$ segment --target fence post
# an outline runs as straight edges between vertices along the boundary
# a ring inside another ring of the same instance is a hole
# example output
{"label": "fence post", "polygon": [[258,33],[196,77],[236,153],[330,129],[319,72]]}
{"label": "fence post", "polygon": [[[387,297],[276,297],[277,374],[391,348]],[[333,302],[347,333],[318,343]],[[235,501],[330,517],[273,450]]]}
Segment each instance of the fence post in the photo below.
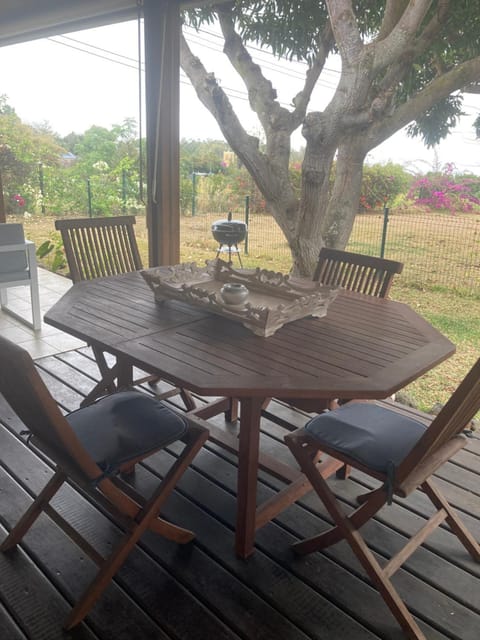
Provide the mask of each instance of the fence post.
{"label": "fence post", "polygon": [[92,200],[91,187],[90,178],[88,178],[87,181],[87,192],[88,206],[88,210],[89,216],[91,219],[92,215]]}
{"label": "fence post", "polygon": [[192,200],[191,213],[192,217],[195,217],[196,213],[196,174],[194,170],[192,173]]}
{"label": "fence post", "polygon": [[250,196],[248,195],[246,196],[245,197],[245,217],[246,231],[246,235],[244,245],[244,254],[248,256],[248,248],[249,228],[249,224],[250,202]]}
{"label": "fence post", "polygon": [[122,171],[122,211],[125,215],[126,211],[127,191],[127,178],[126,171],[124,168]]}
{"label": "fence post", "polygon": [[2,175],[0,170],[0,222],[5,224],[6,220],[6,210],[4,198],[3,193],[3,188]]}
{"label": "fence post", "polygon": [[385,206],[384,205],[383,214],[384,214],[383,221],[382,235],[380,253],[380,257],[384,259],[387,234],[387,227],[389,220],[389,208]]}
{"label": "fence post", "polygon": [[42,162],[39,162],[38,165],[39,185],[40,189],[41,201],[41,212],[44,216],[46,212],[45,203],[44,177],[43,166]]}

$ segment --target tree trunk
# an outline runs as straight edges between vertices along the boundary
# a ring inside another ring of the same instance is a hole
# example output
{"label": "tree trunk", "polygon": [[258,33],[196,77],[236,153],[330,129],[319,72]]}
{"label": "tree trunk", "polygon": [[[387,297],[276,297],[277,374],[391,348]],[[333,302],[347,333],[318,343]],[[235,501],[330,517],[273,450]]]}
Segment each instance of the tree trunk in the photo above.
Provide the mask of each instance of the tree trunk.
{"label": "tree trunk", "polygon": [[344,249],[350,237],[358,207],[362,184],[363,164],[366,154],[365,146],[358,140],[350,139],[339,145],[336,163],[334,183],[324,219],[321,232],[326,246],[338,249]]}
{"label": "tree trunk", "polygon": [[326,150],[324,140],[321,147],[315,144],[315,140],[308,139],[303,167],[302,186],[302,197],[299,204],[296,231],[294,235],[289,235],[284,231],[288,239],[293,261],[292,273],[310,278],[316,266],[320,249],[324,245],[334,248],[344,249],[349,239],[353,226],[361,192],[363,163],[366,155],[365,146],[359,141],[349,139],[338,146],[335,171],[335,180],[331,188],[329,179],[334,157],[335,147]]}
{"label": "tree trunk", "polygon": [[305,120],[302,132],[306,140],[305,156],[302,166],[302,177],[301,194],[297,209],[293,234],[287,237],[292,255],[292,273],[310,278],[314,271],[318,258],[319,251],[323,244],[322,233],[322,222],[324,218],[329,197],[329,184],[331,170],[336,148],[335,133],[331,128],[326,128],[322,113],[311,113]]}
{"label": "tree trunk", "polygon": [[[252,21],[246,19],[248,38],[261,33],[260,41],[277,31],[278,25],[271,17],[272,25],[264,24],[262,19],[263,3],[220,3],[219,18],[225,41],[224,51],[244,82],[251,108],[257,115],[264,131],[266,144],[262,147],[258,138],[248,134],[237,117],[227,96],[213,74],[209,74],[182,38],[182,66],[194,85],[199,97],[217,120],[226,139],[252,176],[289,243],[293,261],[292,272],[307,277],[312,275],[322,244],[343,250],[348,241],[359,205],[363,163],[368,152],[410,122],[423,118],[434,107],[453,93],[478,82],[480,71],[480,51],[474,47],[468,53],[464,42],[472,43],[476,35],[475,27],[468,23],[468,38],[459,38],[458,33],[463,33],[464,16],[470,15],[472,9],[457,11],[456,4],[447,0],[433,3],[429,0],[392,0],[376,4],[365,36],[365,23],[357,19],[350,0],[328,0],[319,3],[318,24],[304,24],[305,41],[290,45],[296,37],[284,23],[282,48],[296,55],[301,50],[303,56],[314,32],[309,29],[320,26],[322,33],[302,90],[294,97],[290,110],[280,105],[274,87],[254,60],[237,32],[239,12],[248,4],[252,11]],[[307,112],[310,98],[329,54],[335,49],[342,59],[342,70],[333,97],[322,112]],[[302,189],[299,195],[289,176],[290,136],[300,125],[307,145],[302,170]],[[434,61],[443,59],[435,42],[437,37],[451,43],[455,56],[444,57],[445,70]],[[454,117],[439,115],[440,127],[450,128],[459,110],[453,108]],[[306,22],[310,20],[300,3],[291,3]],[[425,126],[435,131],[434,137],[439,137],[435,116]],[[289,3],[276,3],[280,12]],[[336,165],[332,173],[333,160],[337,152]],[[409,94],[407,101],[402,98],[406,90]],[[383,21],[378,22],[383,6]]]}

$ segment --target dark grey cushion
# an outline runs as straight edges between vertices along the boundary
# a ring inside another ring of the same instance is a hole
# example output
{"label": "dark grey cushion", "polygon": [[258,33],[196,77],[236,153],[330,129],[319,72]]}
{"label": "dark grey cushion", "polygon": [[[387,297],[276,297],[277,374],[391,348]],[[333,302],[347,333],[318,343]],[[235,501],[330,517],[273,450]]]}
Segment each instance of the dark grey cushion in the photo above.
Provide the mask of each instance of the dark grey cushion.
{"label": "dark grey cushion", "polygon": [[116,471],[121,464],[147,453],[164,447],[182,437],[188,428],[188,421],[154,398],[135,391],[126,391],[107,396],[93,404],[68,414],[67,419],[84,447],[107,475]]}
{"label": "dark grey cushion", "polygon": [[418,421],[405,417],[394,411],[371,403],[350,403],[330,412],[319,415],[308,422],[305,427],[309,434],[319,441],[320,447],[323,443],[374,470],[386,473],[391,464],[397,466],[407,455],[425,432],[426,427]]}

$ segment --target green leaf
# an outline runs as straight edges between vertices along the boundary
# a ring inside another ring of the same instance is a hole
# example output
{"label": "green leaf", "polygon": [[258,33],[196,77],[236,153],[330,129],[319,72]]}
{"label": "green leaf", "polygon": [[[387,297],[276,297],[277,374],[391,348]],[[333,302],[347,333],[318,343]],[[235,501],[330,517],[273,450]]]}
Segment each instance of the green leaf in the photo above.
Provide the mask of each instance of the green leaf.
{"label": "green leaf", "polygon": [[40,258],[42,258],[46,256],[52,252],[55,247],[55,245],[49,240],[48,240],[44,242],[37,248],[36,253],[36,255]]}
{"label": "green leaf", "polygon": [[60,269],[63,269],[66,265],[65,256],[64,258],[63,252],[59,249],[57,249],[54,258],[52,262],[52,271],[56,272]]}

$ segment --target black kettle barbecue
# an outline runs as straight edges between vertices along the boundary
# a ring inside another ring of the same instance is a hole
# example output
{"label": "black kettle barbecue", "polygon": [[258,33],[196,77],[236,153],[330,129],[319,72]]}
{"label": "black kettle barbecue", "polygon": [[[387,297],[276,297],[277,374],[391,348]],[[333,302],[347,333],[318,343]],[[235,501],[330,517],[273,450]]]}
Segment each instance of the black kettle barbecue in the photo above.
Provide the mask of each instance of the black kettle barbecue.
{"label": "black kettle barbecue", "polygon": [[224,219],[218,220],[213,223],[211,228],[213,236],[219,244],[216,257],[218,258],[221,252],[228,252],[228,263],[232,264],[232,254],[237,254],[241,267],[243,267],[238,246],[239,243],[245,240],[247,232],[247,226],[245,222],[232,219],[232,213],[228,212],[228,219]]}

